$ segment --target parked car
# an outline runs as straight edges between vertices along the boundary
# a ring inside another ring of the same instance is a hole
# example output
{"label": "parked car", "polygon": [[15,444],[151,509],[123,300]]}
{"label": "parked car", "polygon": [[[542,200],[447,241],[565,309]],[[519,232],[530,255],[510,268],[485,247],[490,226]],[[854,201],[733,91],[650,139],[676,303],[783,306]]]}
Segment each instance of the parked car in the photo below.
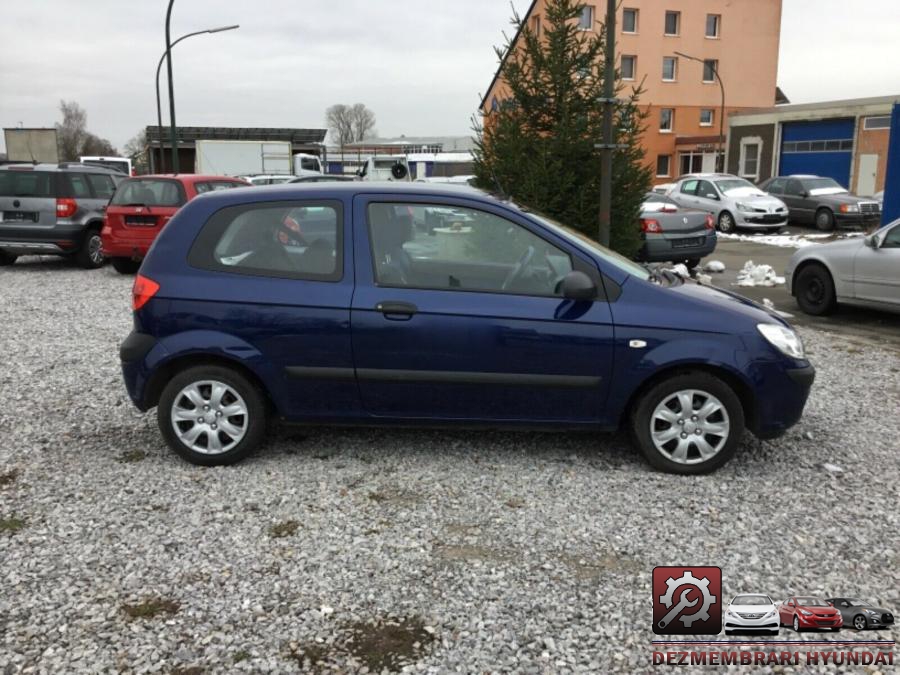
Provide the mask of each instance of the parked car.
{"label": "parked car", "polygon": [[712,214],[720,231],[724,233],[732,233],[738,228],[761,229],[767,232],[776,232],[788,224],[788,208],[782,201],[767,194],[745,179],[728,174],[691,174],[680,178],[668,194],[675,202],[684,207],[700,209]]}
{"label": "parked car", "polygon": [[337,174],[320,174],[316,175],[310,175],[292,178],[288,183],[309,183],[332,182],[352,181],[356,180],[357,177]]}
{"label": "parked car", "polygon": [[84,164],[98,166],[117,171],[127,177],[134,175],[132,160],[126,157],[106,156],[80,156],[79,161]]}
{"label": "parked car", "polygon": [[73,162],[56,164],[11,164],[0,166],[0,266],[13,264],[19,255],[56,255],[73,257],[79,266],[89,269],[100,267],[104,262],[100,235],[106,205],[124,176],[117,171]]}
{"label": "parked car", "polygon": [[825,600],[816,597],[802,596],[796,596],[787,599],[779,607],[780,625],[791,625],[796,632],[807,629],[814,629],[827,628],[835,632],[841,629],[843,622],[841,613]]}
{"label": "parked car", "polygon": [[[469,188],[410,183],[372,184],[348,182],[223,191],[188,202],[159,235],[132,288],[135,329],[120,348],[125,383],[132,401],[141,411],[156,407],[160,431],[172,449],[188,461],[206,465],[231,464],[248,455],[263,439],[270,410],[281,420],[296,423],[487,425],[611,430],[628,425],[645,457],[658,469],[679,473],[706,473],[724,464],[738,449],[745,426],[762,438],[776,438],[799,420],[815,375],[798,336],[781,317],[740,296],[672,276],[660,277],[555,221]],[[420,206],[457,210],[471,219],[442,245],[413,225],[411,211]],[[284,224],[288,215],[297,221],[303,240]]]}
{"label": "parked car", "polygon": [[734,597],[726,607],[724,613],[724,629],[727,636],[737,632],[752,632],[761,631],[777,635],[780,629],[779,610],[775,603],[767,594],[742,594]]}
{"label": "parked car", "polygon": [[871,603],[859,599],[849,598],[831,598],[826,601],[833,605],[841,614],[844,624],[853,626],[857,630],[888,628],[894,623],[894,616],[888,609],[874,607]]}
{"label": "parked car", "polygon": [[791,220],[803,224],[814,224],[819,230],[827,232],[833,231],[836,225],[840,228],[854,228],[863,229],[880,224],[881,208],[875,199],[855,196],[831,178],[808,175],[791,175],[771,178],[761,184],[759,188],[782,200],[788,206]]}
{"label": "parked car", "polygon": [[788,289],[804,312],[813,315],[824,315],[833,311],[838,304],[854,305],[900,313],[900,219],[865,237],[853,237],[824,244],[804,247],[796,251],[789,261],[785,274]]}
{"label": "parked car", "polygon": [[879,210],[883,210],[884,196],[884,190],[877,192],[873,195],[873,199],[877,202],[879,206]]}
{"label": "parked car", "polygon": [[710,254],[715,250],[717,239],[714,220],[711,214],[700,210],[680,207],[674,200],[667,196],[651,192],[646,194],[641,207],[640,221],[642,244],[637,256],[638,260],[648,262],[662,262],[685,263],[689,269],[696,267],[702,258]]}
{"label": "parked car", "polygon": [[288,174],[277,174],[275,175],[253,175],[241,176],[240,178],[251,185],[256,186],[281,184],[291,182],[295,179],[295,176]]}
{"label": "parked car", "polygon": [[146,175],[125,180],[119,185],[108,206],[102,232],[102,249],[105,256],[110,259],[115,269],[122,274],[132,274],[136,272],[142,259],[161,230],[185,203],[201,194],[239,187],[247,187],[247,183],[239,179],[217,176],[207,176],[192,174]]}

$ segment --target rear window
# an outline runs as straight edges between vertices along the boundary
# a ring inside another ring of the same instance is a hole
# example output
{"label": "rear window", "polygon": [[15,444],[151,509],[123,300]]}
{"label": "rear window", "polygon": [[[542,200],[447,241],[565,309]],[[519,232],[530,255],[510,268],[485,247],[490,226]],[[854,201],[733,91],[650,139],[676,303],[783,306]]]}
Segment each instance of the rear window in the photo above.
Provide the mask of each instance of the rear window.
{"label": "rear window", "polygon": [[46,172],[6,170],[0,172],[0,196],[7,197],[54,197],[53,184],[53,173]]}
{"label": "rear window", "polygon": [[189,254],[189,263],[198,268],[249,275],[291,278],[319,281],[339,281],[342,276],[342,244],[343,216],[340,202],[325,201],[321,202],[269,202],[224,208],[212,216],[202,229]]}
{"label": "rear window", "polygon": [[186,201],[183,188],[179,182],[165,179],[131,179],[121,183],[111,201],[111,205],[120,206],[160,206],[177,207],[183,205]]}

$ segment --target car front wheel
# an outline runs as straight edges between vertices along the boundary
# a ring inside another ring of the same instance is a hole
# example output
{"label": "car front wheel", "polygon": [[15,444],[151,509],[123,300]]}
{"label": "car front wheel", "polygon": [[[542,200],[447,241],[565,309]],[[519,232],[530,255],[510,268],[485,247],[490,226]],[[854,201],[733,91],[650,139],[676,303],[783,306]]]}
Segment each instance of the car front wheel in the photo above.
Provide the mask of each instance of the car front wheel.
{"label": "car front wheel", "polygon": [[798,617],[795,615],[793,619],[793,628],[795,632],[801,632],[801,630]]}
{"label": "car front wheel", "polygon": [[158,406],[157,417],[160,430],[167,443],[176,453],[189,462],[205,466],[228,465],[242,460],[259,446],[265,434],[266,424],[266,408],[264,396],[255,385],[239,372],[222,366],[197,366],[175,376],[164,388]]}
{"label": "car front wheel", "polygon": [[860,631],[864,630],[867,626],[867,622],[864,616],[860,615],[856,615],[853,620],[853,625],[856,630]]}
{"label": "car front wheel", "polygon": [[718,228],[721,233],[733,233],[736,228],[734,217],[728,211],[724,211],[719,215],[718,222]]}
{"label": "car front wheel", "polygon": [[701,371],[673,376],[651,387],[638,401],[632,413],[632,430],[638,446],[651,465],[665,472],[683,474],[697,474],[710,472],[725,464],[735,453],[744,431],[744,415],[740,400],[729,386],[713,375]]}
{"label": "car front wheel", "polygon": [[834,214],[828,209],[823,208],[816,212],[815,221],[816,226],[820,231],[831,232],[834,228]]}
{"label": "car front wheel", "polygon": [[803,268],[797,276],[795,284],[795,291],[797,303],[805,313],[818,316],[829,314],[833,311],[836,304],[835,288],[832,278],[828,270],[819,264],[810,264]]}

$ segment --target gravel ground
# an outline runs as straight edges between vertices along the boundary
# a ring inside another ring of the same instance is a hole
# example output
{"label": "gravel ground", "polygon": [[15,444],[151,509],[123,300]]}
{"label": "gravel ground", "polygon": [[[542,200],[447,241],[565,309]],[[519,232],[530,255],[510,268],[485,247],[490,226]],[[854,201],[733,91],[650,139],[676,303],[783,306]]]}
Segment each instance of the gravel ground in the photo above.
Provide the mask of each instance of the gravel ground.
{"label": "gravel ground", "polygon": [[[652,472],[621,437],[565,434],[344,430],[282,431],[258,455],[233,468],[203,469],[185,464],[165,448],[151,415],[141,415],[129,404],[119,373],[117,345],[130,329],[129,281],[108,268],[88,273],[52,259],[28,258],[0,273],[0,634],[0,672],[231,672],[354,671],[405,668],[415,672],[646,672],[651,670],[650,579],[654,565],[711,564],[723,568],[726,597],[738,592],[809,593],[862,596],[900,612],[898,486],[900,482],[900,362],[897,353],[827,337],[811,329],[802,333],[820,375],[802,423],[781,440],[764,444],[749,436],[738,457],[712,477],[674,477]],[[867,632],[865,638],[890,638],[886,632]]]}

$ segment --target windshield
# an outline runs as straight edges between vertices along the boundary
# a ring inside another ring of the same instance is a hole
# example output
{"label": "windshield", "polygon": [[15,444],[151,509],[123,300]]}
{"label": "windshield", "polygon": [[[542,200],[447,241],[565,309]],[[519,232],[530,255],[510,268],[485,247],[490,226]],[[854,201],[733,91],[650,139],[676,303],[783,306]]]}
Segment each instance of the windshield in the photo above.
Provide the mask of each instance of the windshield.
{"label": "windshield", "polygon": [[568,227],[546,216],[527,209],[522,208],[523,211],[543,224],[560,236],[572,242],[585,246],[611,264],[623,271],[644,280],[650,280],[650,274],[645,268],[613,251],[605,247],[574,229]]}
{"label": "windshield", "polygon": [[849,599],[848,601],[851,606],[872,607],[872,604],[868,602],[857,599]]}
{"label": "windshield", "polygon": [[185,201],[183,191],[180,184],[176,181],[165,179],[133,179],[122,182],[109,204],[116,206],[129,205],[154,206],[181,206]]}
{"label": "windshield", "polygon": [[821,599],[809,597],[798,597],[797,600],[797,604],[801,606],[822,607],[831,607],[828,603]]}
{"label": "windshield", "polygon": [[728,179],[716,181],[716,184],[721,192],[726,193],[733,190],[743,188],[750,188],[755,190],[759,189],[747,180],[736,178],[734,179]]}
{"label": "windshield", "polygon": [[52,197],[52,174],[48,172],[39,172],[28,170],[24,171],[14,170],[0,171],[0,196],[7,197]]}
{"label": "windshield", "polygon": [[770,598],[766,596],[756,595],[741,595],[734,598],[731,604],[740,606],[741,605],[769,605],[773,604]]}

